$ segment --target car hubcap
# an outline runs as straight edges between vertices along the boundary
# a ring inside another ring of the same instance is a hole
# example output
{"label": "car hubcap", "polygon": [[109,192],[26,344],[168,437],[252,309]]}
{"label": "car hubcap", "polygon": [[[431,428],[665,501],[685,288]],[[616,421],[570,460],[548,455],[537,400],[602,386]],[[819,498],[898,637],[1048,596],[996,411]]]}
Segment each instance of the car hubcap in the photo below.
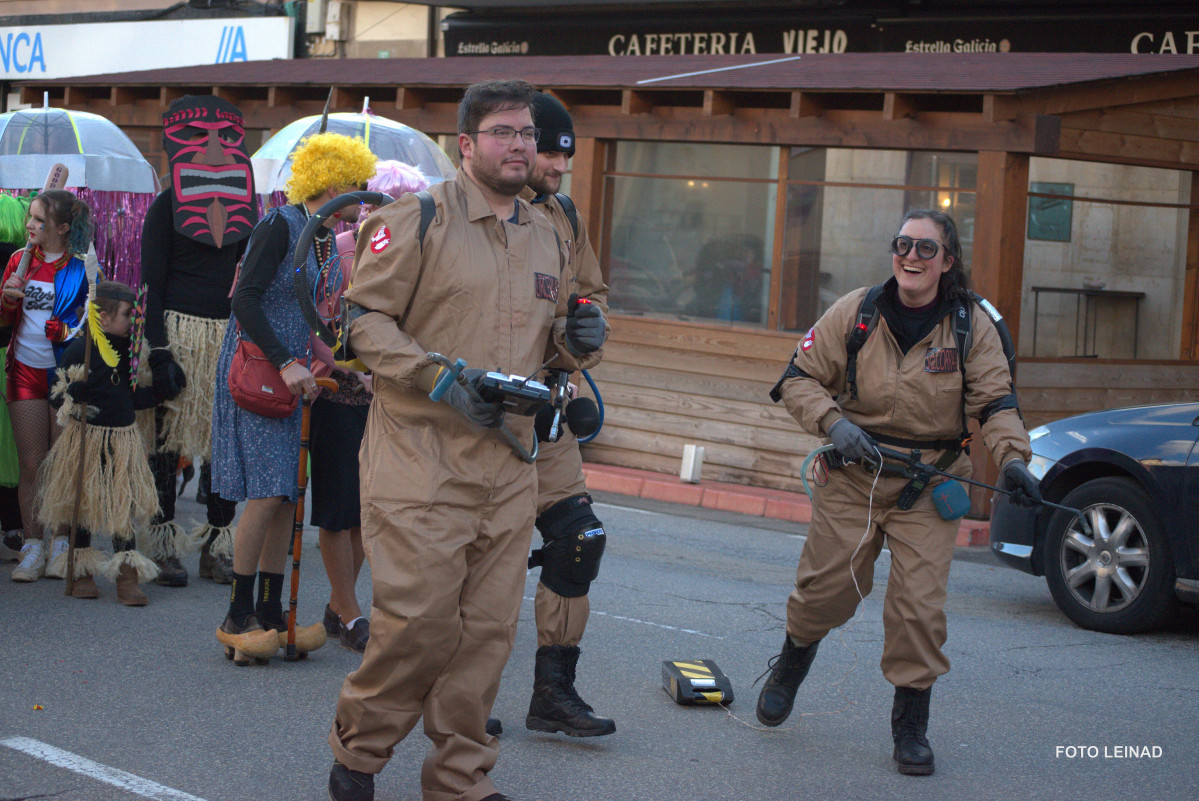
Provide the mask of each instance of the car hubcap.
{"label": "car hubcap", "polygon": [[1116,612],[1126,607],[1136,599],[1145,585],[1149,574],[1149,544],[1144,532],[1134,516],[1121,507],[1108,504],[1098,504],[1086,508],[1083,512],[1093,535],[1086,533],[1077,519],[1073,520],[1066,532],[1061,553],[1063,574],[1072,594],[1084,605],[1097,612]]}

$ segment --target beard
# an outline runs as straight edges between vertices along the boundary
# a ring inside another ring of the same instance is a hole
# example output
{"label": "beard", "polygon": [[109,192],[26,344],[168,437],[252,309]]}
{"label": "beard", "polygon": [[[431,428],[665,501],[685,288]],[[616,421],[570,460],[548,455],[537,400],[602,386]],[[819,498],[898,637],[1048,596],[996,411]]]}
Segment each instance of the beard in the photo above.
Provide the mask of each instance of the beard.
{"label": "beard", "polygon": [[551,176],[548,172],[538,173],[534,170],[530,172],[527,185],[539,196],[548,196],[557,193],[561,187],[561,175]]}
{"label": "beard", "polygon": [[477,158],[470,161],[470,175],[479,183],[499,194],[514,197],[519,194],[528,180],[529,174],[527,170],[520,177],[512,177],[504,173],[502,163],[486,161]]}

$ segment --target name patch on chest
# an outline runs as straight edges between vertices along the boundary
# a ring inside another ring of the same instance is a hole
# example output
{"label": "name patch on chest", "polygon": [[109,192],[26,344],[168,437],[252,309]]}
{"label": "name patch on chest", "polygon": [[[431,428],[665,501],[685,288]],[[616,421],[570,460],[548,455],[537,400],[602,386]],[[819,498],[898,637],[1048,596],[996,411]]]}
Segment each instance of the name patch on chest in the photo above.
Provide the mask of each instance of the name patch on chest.
{"label": "name patch on chest", "polygon": [[954,372],[959,369],[958,352],[957,348],[930,348],[926,355],[923,371],[933,373],[943,373]]}
{"label": "name patch on chest", "polygon": [[535,295],[536,299],[545,299],[557,304],[559,293],[559,278],[550,275],[538,273],[534,273]]}

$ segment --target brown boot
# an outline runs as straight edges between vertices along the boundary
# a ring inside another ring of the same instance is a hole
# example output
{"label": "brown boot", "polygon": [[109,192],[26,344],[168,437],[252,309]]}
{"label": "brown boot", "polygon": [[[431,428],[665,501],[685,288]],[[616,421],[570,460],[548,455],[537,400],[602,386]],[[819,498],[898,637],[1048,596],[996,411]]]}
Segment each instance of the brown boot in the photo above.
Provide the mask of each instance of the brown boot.
{"label": "brown boot", "polygon": [[91,575],[84,575],[74,579],[72,588],[71,597],[81,599],[95,599],[99,597],[97,585]]}
{"label": "brown boot", "polygon": [[145,606],[148,602],[148,598],[138,585],[138,576],[136,568],[129,564],[122,564],[116,578],[117,596],[119,601],[126,606]]}

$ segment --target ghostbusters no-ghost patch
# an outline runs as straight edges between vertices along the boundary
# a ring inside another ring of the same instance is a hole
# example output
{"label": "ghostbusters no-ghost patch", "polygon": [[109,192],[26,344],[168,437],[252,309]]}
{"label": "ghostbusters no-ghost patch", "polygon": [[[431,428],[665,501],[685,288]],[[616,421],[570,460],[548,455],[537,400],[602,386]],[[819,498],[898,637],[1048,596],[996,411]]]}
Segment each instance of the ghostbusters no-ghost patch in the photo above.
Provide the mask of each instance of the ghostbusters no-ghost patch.
{"label": "ghostbusters no-ghost patch", "polygon": [[371,252],[375,254],[379,254],[387,248],[391,240],[391,233],[386,225],[382,225],[371,235],[369,245]]}
{"label": "ghostbusters no-ghost patch", "polygon": [[809,351],[814,344],[814,328],[810,328],[800,344],[800,347],[803,352]]}
{"label": "ghostbusters no-ghost patch", "polygon": [[545,299],[557,304],[559,293],[559,282],[558,278],[550,275],[538,273],[534,273],[535,291],[535,297],[538,299]]}

